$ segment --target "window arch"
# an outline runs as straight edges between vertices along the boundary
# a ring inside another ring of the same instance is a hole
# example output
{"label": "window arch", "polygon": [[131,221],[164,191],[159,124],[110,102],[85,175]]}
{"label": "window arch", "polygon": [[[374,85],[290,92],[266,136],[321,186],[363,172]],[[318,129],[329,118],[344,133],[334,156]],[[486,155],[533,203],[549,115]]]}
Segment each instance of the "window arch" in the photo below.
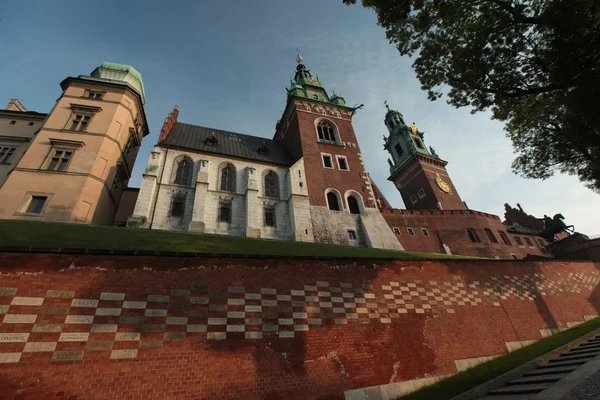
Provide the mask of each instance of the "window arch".
{"label": "window arch", "polygon": [[235,186],[236,180],[236,172],[235,168],[231,163],[227,163],[221,170],[219,189],[222,191],[235,192],[236,184]]}
{"label": "window arch", "polygon": [[348,204],[349,209],[350,213],[355,214],[360,214],[360,209],[358,205],[358,202],[355,197],[351,196],[347,198]]}
{"label": "window arch", "polygon": [[364,205],[361,195],[354,191],[347,191],[345,194],[346,202],[349,210],[351,214],[365,214]]}
{"label": "window arch", "polygon": [[267,197],[272,197],[279,198],[279,177],[277,173],[273,171],[268,171],[264,177],[264,195]]}
{"label": "window arch", "polygon": [[173,183],[178,185],[191,186],[191,179],[192,175],[193,163],[189,158],[183,156],[183,158],[175,161],[175,167],[174,165],[175,173],[173,179]]}
{"label": "window arch", "polygon": [[318,122],[317,127],[317,131],[319,140],[334,142],[337,142],[337,137],[335,124],[328,120],[323,119]]}
{"label": "window arch", "polygon": [[328,209],[334,211],[342,211],[342,206],[341,197],[338,191],[334,189],[328,189],[326,192],[326,200]]}

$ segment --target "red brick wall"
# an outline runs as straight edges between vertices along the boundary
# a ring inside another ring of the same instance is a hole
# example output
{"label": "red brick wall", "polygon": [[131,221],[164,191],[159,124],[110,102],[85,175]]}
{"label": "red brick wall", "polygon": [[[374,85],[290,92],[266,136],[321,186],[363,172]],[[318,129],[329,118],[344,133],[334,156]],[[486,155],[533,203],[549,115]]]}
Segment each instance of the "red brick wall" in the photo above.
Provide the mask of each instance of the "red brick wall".
{"label": "red brick wall", "polygon": [[599,313],[600,295],[597,289],[600,265],[587,262],[449,262],[297,261],[57,255],[1,253],[0,308],[4,318],[0,330],[0,399],[149,399],[341,399],[345,390],[456,372],[455,360],[507,353],[506,342],[540,339],[542,329],[564,327]]}
{"label": "red brick wall", "polygon": [[[537,255],[552,256],[543,251],[539,244],[537,237],[529,235],[518,235],[523,242],[524,246],[518,246],[514,238],[515,235],[508,233],[505,227],[497,216],[472,210],[384,210],[382,213],[390,228],[396,227],[400,228],[400,235],[396,235],[406,251],[434,252],[444,253],[442,243],[450,247],[452,254],[493,258],[497,256],[504,259],[511,259],[513,254],[520,259],[530,255]],[[481,242],[472,242],[466,234],[466,229],[474,229]],[[492,231],[498,243],[493,243],[484,231],[486,228]],[[508,246],[502,241],[499,232],[504,232],[512,243]],[[524,236],[529,236],[534,247],[527,246],[524,240]],[[422,228],[428,229],[429,236],[425,237],[421,232]],[[409,236],[406,228],[413,228],[415,235]]]}

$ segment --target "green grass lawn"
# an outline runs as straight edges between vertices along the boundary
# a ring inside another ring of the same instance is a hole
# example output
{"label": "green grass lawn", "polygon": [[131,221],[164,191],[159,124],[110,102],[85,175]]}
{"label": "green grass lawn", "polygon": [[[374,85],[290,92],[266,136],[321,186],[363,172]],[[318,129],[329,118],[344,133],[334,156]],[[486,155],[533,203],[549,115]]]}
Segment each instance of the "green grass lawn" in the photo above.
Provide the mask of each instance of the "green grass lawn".
{"label": "green grass lawn", "polygon": [[228,254],[242,254],[272,256],[316,256],[370,258],[423,259],[445,259],[468,258],[438,254],[434,254],[319,244],[284,241],[251,239],[251,238],[214,235],[199,235],[143,229],[134,229],[83,225],[7,220],[0,220],[0,246],[11,246],[41,248],[125,250],[184,252]]}
{"label": "green grass lawn", "polygon": [[446,400],[473,388],[509,371],[572,341],[588,333],[600,328],[600,317],[538,341],[528,346],[455,375],[430,386],[402,397],[401,400]]}

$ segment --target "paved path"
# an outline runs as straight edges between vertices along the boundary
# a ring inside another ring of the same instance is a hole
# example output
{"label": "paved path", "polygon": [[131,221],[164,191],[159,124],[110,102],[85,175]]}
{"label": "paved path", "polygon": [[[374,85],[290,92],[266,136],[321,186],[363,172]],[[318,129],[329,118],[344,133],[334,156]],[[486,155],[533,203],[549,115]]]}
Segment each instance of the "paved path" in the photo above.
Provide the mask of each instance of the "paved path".
{"label": "paved path", "polygon": [[[570,391],[565,395],[560,398],[560,400],[600,400],[600,370],[590,376]],[[573,372],[577,374],[577,371]]]}

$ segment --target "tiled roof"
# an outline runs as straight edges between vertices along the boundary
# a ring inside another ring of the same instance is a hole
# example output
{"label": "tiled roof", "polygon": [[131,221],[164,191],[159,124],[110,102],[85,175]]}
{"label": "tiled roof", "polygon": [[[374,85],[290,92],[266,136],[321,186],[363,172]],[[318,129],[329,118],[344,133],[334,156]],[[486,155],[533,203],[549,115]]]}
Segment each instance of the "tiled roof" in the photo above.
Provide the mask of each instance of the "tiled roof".
{"label": "tiled roof", "polygon": [[[281,142],[270,139],[242,134],[199,126],[181,123],[174,124],[171,130],[163,141],[158,144],[163,145],[167,145],[187,149],[194,151],[216,154],[255,161],[286,166],[290,166],[295,162],[283,146]],[[214,137],[218,142],[214,145],[208,144],[206,140]],[[259,153],[259,148],[267,149]]]}

